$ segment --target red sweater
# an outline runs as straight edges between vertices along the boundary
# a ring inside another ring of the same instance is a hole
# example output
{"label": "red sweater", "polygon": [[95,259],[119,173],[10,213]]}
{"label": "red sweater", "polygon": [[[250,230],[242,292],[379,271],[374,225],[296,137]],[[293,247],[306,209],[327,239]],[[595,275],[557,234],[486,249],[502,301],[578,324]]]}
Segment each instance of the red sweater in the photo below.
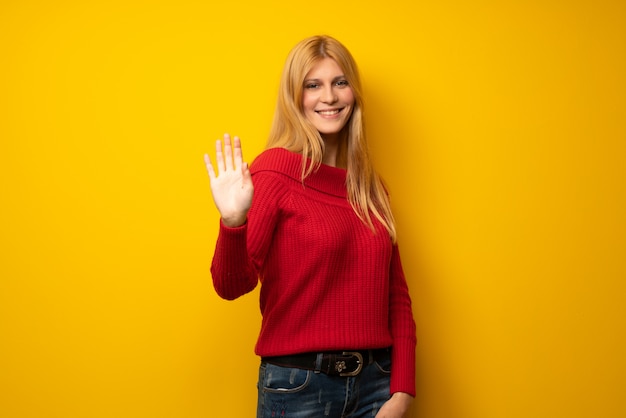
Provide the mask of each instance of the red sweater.
{"label": "red sweater", "polygon": [[416,336],[410,298],[397,246],[393,244],[384,227],[375,221],[375,233],[357,217],[347,199],[346,170],[323,164],[301,183],[302,156],[280,148],[265,150],[251,166],[255,191],[247,223],[239,228],[228,228],[221,223],[211,270],[215,289],[224,299],[234,299],[254,289],[261,281],[260,304],[263,320],[255,351],[259,356],[275,356],[332,350],[354,350],[392,347],[391,393],[400,391],[415,395],[415,356]]}

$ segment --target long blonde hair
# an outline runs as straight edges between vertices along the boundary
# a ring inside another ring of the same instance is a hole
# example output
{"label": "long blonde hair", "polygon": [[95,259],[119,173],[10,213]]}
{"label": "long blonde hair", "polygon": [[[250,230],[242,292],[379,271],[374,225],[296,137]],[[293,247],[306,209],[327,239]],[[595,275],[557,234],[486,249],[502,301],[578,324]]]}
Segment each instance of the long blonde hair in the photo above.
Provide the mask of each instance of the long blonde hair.
{"label": "long blonde hair", "polygon": [[[305,77],[314,65],[323,58],[330,58],[337,62],[354,94],[355,102],[350,118],[342,130],[338,154],[338,162],[347,168],[347,187],[348,199],[358,217],[373,230],[372,215],[383,224],[394,242],[396,238],[395,222],[392,213],[387,193],[380,178],[373,168],[366,140],[363,117],[363,101],[361,83],[356,63],[349,51],[337,40],[328,36],[314,36],[301,41],[289,53],[283,71],[280,83],[276,110],[267,145],[268,148],[280,147],[303,155],[302,181],[322,163],[324,148],[324,142],[319,131],[305,118],[302,100]],[[307,159],[311,160],[312,164],[307,164]]]}

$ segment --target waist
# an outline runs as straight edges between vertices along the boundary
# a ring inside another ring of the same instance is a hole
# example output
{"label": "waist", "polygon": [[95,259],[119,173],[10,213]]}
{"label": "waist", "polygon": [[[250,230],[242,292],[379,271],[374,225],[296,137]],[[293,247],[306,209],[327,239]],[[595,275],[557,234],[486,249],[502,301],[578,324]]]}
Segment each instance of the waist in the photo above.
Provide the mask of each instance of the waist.
{"label": "waist", "polygon": [[278,366],[311,370],[317,373],[324,373],[328,375],[347,377],[359,375],[363,367],[369,365],[375,361],[387,358],[390,354],[390,348],[383,348],[381,349],[342,351],[316,352],[282,356],[262,357],[261,361]]}

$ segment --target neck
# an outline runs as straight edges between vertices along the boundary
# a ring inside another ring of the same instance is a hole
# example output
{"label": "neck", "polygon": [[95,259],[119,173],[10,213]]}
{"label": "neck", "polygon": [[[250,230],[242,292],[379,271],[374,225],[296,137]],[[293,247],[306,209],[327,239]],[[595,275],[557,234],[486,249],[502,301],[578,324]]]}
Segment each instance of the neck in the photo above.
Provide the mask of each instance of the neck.
{"label": "neck", "polygon": [[335,134],[331,135],[321,135],[324,142],[324,153],[322,163],[330,166],[337,167],[337,161],[339,146],[339,135]]}

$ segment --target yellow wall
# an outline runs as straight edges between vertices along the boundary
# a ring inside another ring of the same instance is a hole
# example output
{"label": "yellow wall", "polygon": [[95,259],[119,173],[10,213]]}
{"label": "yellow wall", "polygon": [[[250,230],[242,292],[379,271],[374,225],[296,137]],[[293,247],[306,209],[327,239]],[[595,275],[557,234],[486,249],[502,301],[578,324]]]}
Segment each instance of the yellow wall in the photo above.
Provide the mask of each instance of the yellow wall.
{"label": "yellow wall", "polygon": [[400,241],[418,325],[418,396],[412,418],[625,417],[626,174],[624,167],[626,148],[626,4],[621,1],[355,1],[334,2],[252,1],[3,1],[0,10],[0,416],[8,418],[133,418],[250,417],[254,414],[257,359],[253,347],[259,323],[256,292],[232,303],[220,300],[211,288],[209,268],[218,223],[201,157],[225,130],[241,136],[249,159],[261,151],[271,121],[279,73],[287,52],[300,38],[321,32],[336,36],[352,50],[361,68],[366,90],[372,147],[380,171],[389,183],[400,229]]}

